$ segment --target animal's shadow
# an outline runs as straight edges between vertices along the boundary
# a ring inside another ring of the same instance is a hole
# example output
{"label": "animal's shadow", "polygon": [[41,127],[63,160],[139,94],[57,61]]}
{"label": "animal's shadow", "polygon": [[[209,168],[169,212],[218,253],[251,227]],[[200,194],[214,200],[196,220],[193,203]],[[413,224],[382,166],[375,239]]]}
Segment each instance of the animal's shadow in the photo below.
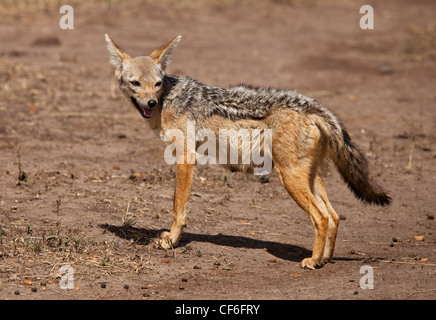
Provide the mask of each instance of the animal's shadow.
{"label": "animal's shadow", "polygon": [[[312,251],[296,245],[279,243],[279,242],[260,240],[241,236],[225,235],[220,233],[216,235],[211,235],[183,232],[182,237],[177,247],[183,247],[194,241],[201,242],[206,242],[222,246],[227,246],[237,248],[264,249],[269,253],[274,256],[281,259],[295,262],[299,262],[303,259],[311,256]],[[152,229],[118,226],[102,224],[99,227],[112,233],[121,238],[129,240],[132,239],[136,242],[143,245],[147,245],[156,240],[157,238],[166,229]],[[334,257],[332,261],[360,261],[365,259],[362,257],[354,258],[346,257]]]}
{"label": "animal's shadow", "polygon": [[[184,232],[178,246],[182,247],[194,241],[201,242],[206,242],[222,246],[227,246],[237,248],[264,249],[274,256],[284,260],[299,262],[303,259],[311,256],[311,251],[299,246],[271,241],[260,240],[241,236],[225,235],[220,233],[216,235],[210,235],[194,233]],[[163,229],[158,230],[141,228],[117,226],[104,224],[98,226],[108,231],[123,239],[132,239],[137,243],[147,245],[158,237],[165,230]]]}

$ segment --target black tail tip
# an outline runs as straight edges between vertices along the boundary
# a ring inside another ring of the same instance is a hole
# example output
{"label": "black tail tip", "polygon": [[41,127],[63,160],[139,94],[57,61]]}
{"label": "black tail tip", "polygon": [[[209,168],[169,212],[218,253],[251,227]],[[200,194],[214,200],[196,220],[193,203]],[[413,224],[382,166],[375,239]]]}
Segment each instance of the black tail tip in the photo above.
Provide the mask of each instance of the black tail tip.
{"label": "black tail tip", "polygon": [[381,193],[383,194],[379,194],[370,201],[372,204],[384,207],[390,206],[391,202],[392,202],[392,198],[388,195],[385,193]]}
{"label": "black tail tip", "polygon": [[357,198],[363,202],[366,203],[379,206],[386,207],[390,205],[393,199],[380,187],[374,184],[365,184],[366,188],[356,188],[350,183],[347,184]]}

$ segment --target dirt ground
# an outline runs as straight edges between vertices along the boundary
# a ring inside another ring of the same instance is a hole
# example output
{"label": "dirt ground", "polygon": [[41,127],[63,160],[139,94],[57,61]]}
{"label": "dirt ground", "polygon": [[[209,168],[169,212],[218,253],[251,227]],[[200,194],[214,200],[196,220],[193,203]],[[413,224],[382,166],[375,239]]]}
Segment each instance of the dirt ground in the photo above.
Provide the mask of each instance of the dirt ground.
{"label": "dirt ground", "polygon": [[[377,299],[436,299],[436,232],[435,228],[436,136],[436,25],[434,17],[436,4],[433,0],[335,1],[272,0],[268,1],[197,0],[68,2],[74,9],[74,30],[61,30],[59,7],[63,2],[48,0],[36,2],[1,0],[0,13],[0,299]],[[156,247],[154,239],[171,225],[175,168],[166,164],[163,157],[164,145],[147,130],[146,122],[114,86],[111,91],[112,72],[104,42],[105,32],[133,55],[144,55],[179,34],[183,36],[168,70],[173,75],[187,75],[209,85],[228,86],[240,83],[295,89],[317,100],[338,115],[356,143],[369,158],[372,173],[389,192],[394,202],[386,209],[362,204],[352,196],[331,164],[324,177],[329,198],[341,218],[334,262],[314,271],[301,269],[300,260],[311,255],[314,235],[310,221],[286,193],[274,172],[267,181],[255,176],[233,173],[216,166],[197,166],[189,206],[188,224],[179,246],[167,252]],[[365,4],[374,6],[374,30],[359,29],[360,7]],[[373,289],[359,285],[373,272]]]}

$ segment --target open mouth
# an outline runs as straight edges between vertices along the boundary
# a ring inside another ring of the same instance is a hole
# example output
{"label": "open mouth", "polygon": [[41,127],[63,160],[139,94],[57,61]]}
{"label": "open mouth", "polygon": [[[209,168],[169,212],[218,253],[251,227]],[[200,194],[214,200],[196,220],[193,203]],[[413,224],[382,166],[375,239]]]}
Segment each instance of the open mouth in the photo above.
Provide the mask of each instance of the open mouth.
{"label": "open mouth", "polygon": [[133,104],[143,117],[147,119],[151,118],[153,111],[150,109],[142,107],[137,101],[134,97],[131,97],[131,100]]}

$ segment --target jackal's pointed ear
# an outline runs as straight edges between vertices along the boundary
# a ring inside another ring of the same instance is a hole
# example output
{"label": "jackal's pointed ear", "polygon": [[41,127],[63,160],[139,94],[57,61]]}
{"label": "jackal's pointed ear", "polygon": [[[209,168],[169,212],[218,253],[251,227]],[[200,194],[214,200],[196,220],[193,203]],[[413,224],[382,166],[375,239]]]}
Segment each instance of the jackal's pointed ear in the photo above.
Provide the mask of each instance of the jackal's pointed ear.
{"label": "jackal's pointed ear", "polygon": [[106,45],[110,55],[110,62],[114,68],[121,68],[123,61],[131,58],[123,49],[117,46],[109,36],[108,34],[105,34]]}
{"label": "jackal's pointed ear", "polygon": [[179,35],[168,43],[154,50],[150,55],[150,57],[156,61],[157,63],[161,65],[162,70],[165,70],[170,61],[170,58],[172,53],[174,49],[180,41],[181,39],[181,35]]}

